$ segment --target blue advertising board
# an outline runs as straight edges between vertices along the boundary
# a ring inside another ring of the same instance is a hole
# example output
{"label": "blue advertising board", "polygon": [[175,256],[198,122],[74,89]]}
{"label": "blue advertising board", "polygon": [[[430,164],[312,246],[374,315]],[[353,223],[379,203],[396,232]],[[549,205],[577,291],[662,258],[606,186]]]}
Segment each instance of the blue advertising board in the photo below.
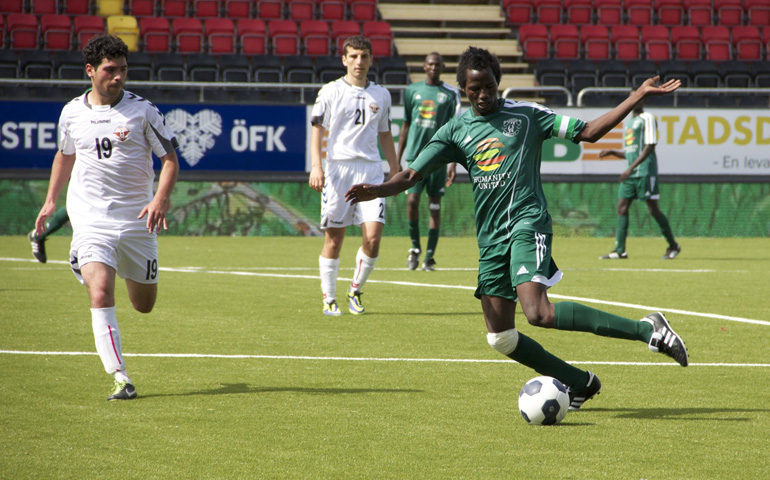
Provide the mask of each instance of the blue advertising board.
{"label": "blue advertising board", "polygon": [[[306,168],[306,149],[307,123],[305,106],[277,106],[190,104],[157,104],[179,143],[178,155],[182,171],[233,171],[304,172]],[[0,103],[0,169],[50,169],[56,151],[58,120],[63,104],[58,102],[4,102]]]}

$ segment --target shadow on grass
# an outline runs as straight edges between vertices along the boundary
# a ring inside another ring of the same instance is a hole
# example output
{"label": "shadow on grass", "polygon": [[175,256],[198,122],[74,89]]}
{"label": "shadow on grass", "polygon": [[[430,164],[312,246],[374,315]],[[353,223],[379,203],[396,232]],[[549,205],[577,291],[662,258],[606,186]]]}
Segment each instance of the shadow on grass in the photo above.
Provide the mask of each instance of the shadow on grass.
{"label": "shadow on grass", "polygon": [[592,408],[591,412],[598,412],[617,413],[616,418],[639,419],[665,419],[699,421],[724,421],[743,422],[750,421],[753,419],[744,416],[736,419],[735,415],[752,414],[767,414],[770,409],[714,408],[654,408],[632,409],[616,409]]}
{"label": "shadow on grass", "polygon": [[422,390],[406,389],[377,389],[327,388],[280,387],[250,386],[245,383],[235,383],[233,384],[223,384],[218,388],[180,393],[153,394],[143,395],[139,395],[139,399],[145,398],[174,396],[219,395],[273,393],[288,392],[324,395],[381,393],[422,393]]}

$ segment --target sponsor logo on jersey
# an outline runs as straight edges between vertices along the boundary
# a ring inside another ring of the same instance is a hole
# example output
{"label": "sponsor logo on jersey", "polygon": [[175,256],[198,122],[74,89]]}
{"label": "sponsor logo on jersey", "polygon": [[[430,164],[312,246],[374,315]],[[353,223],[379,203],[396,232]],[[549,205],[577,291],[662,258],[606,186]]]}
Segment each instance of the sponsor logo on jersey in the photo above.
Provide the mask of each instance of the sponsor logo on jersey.
{"label": "sponsor logo on jersey", "polygon": [[419,108],[419,115],[423,118],[427,119],[431,119],[437,115],[437,106],[435,102],[429,99],[424,101],[423,101]]}
{"label": "sponsor logo on jersey", "polygon": [[632,128],[628,128],[625,133],[624,140],[625,140],[625,144],[629,146],[633,144],[635,139],[634,134],[634,132]]}
{"label": "sponsor logo on jersey", "polygon": [[111,119],[107,119],[91,120],[91,124],[95,124],[93,125],[100,124],[107,124],[111,123]]}
{"label": "sponsor logo on jersey", "polygon": [[504,144],[500,142],[498,138],[488,138],[478,143],[473,158],[478,168],[485,172],[490,172],[496,170],[504,159],[505,155],[501,153],[501,149],[504,148]]}
{"label": "sponsor logo on jersey", "polygon": [[216,138],[222,133],[222,116],[214,110],[208,109],[202,110],[193,115],[182,109],[177,108],[167,113],[166,117],[170,129],[178,140],[180,154],[190,166],[195,166],[204,156],[206,151],[214,147]]}
{"label": "sponsor logo on jersey", "polygon": [[130,131],[127,127],[123,126],[118,126],[113,132],[117,139],[122,142],[128,139],[130,132]]}
{"label": "sponsor logo on jersey", "polygon": [[521,119],[512,118],[507,120],[503,122],[502,129],[503,134],[508,137],[513,137],[517,135],[521,129],[522,123]]}

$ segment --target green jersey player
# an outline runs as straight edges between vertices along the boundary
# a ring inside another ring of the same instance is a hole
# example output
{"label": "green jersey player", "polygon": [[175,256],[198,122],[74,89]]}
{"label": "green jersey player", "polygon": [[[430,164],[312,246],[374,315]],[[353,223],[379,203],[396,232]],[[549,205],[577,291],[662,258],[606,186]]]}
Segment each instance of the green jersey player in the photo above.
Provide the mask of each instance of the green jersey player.
{"label": "green jersey player", "polygon": [[644,97],[671,93],[681,85],[676,79],[657,86],[658,77],[649,79],[620,105],[590,123],[556,114],[542,105],[499,99],[498,90],[501,73],[499,60],[487,50],[471,47],[462,54],[457,69],[458,84],[469,99],[472,109],[442,127],[409,168],[382,184],[355,184],[345,195],[353,203],[396,194],[409,188],[433,170],[452,162],[458,162],[468,170],[473,186],[478,243],[480,251],[478,284],[475,294],[480,299],[488,331],[488,343],[496,350],[543,375],[555,377],[570,388],[571,409],[579,409],[585,401],[600,392],[601,384],[596,375],[573,366],[545,350],[540,344],[516,330],[514,319],[517,300],[530,324],[540,327],[589,332],[604,336],[646,342],[652,351],[667,354],[683,366],[688,366],[688,355],[683,340],[672,330],[662,313],[652,313],[638,322],[572,302],[550,303],[546,290],[561,279],[562,275],[551,256],[552,227],[540,178],[541,147],[543,140],[553,137],[579,141],[595,142],[621,121]]}
{"label": "green jersey player", "polygon": [[658,208],[659,193],[658,170],[655,148],[657,141],[657,121],[653,115],[644,111],[642,102],[633,109],[631,119],[624,133],[624,151],[603,150],[599,154],[600,158],[614,156],[627,159],[628,167],[620,176],[620,184],[618,194],[616,240],[615,249],[607,255],[603,255],[599,259],[628,259],[625,247],[629,224],[629,207],[634,199],[644,200],[650,213],[658,224],[664,237],[669,243],[662,259],[674,259],[682,249],[675,239],[667,218]]}

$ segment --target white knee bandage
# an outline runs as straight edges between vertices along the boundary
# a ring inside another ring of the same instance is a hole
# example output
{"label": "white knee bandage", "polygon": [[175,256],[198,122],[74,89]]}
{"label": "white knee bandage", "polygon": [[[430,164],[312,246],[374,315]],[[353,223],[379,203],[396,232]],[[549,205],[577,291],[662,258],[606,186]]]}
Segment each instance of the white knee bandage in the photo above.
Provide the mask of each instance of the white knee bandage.
{"label": "white knee bandage", "polygon": [[516,329],[511,329],[498,333],[487,333],[487,339],[490,346],[504,355],[509,355],[516,349],[519,339],[519,334]]}
{"label": "white knee bandage", "polygon": [[432,211],[440,211],[441,207],[440,203],[429,203],[429,210]]}

